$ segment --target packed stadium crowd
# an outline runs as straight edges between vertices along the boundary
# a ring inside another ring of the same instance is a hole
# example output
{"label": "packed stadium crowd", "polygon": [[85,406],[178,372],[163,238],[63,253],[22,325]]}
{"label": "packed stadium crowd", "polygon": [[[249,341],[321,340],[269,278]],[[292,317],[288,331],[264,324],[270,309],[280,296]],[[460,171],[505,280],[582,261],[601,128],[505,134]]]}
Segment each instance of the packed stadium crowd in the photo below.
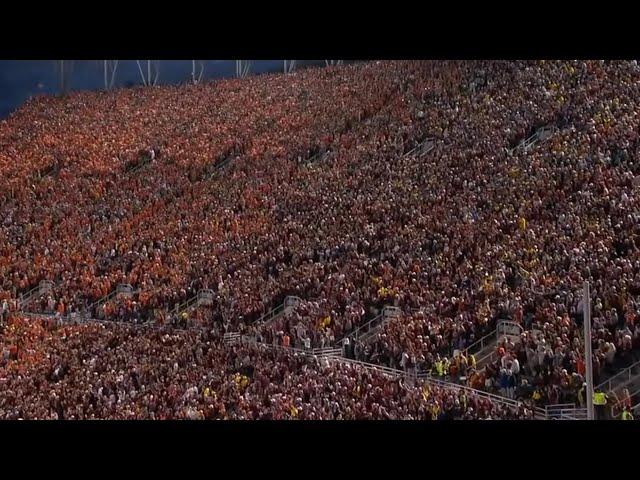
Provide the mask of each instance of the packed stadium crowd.
{"label": "packed stadium crowd", "polygon": [[[354,346],[357,359],[464,379],[471,386],[512,397],[525,396],[539,403],[584,402],[581,286],[586,279],[592,283],[593,345],[596,383],[609,372],[632,362],[639,343],[640,270],[637,150],[640,70],[635,62],[570,61],[448,62],[384,61],[201,85],[84,93],[33,100],[0,124],[0,168],[5,183],[0,193],[0,296],[15,308],[18,297],[44,280],[55,282],[51,293],[30,305],[30,309],[62,315],[87,310],[91,317],[170,324],[173,308],[205,288],[214,291],[213,307],[190,313],[200,324],[219,325],[287,346],[321,347],[334,346],[390,304],[403,311],[382,327],[379,334]],[[498,344],[494,361],[481,371],[464,349],[493,330],[501,318],[521,324],[521,339]],[[152,341],[126,326],[79,328],[78,336],[133,335],[130,348],[153,349]],[[272,322],[254,322],[290,294],[301,299],[291,313]],[[131,285],[136,295],[96,302],[121,284]],[[517,146],[542,126],[552,133],[526,149]],[[418,416],[407,403],[391,414]],[[236,354],[225,346],[216,356],[228,359]],[[355,403],[341,418],[365,411]],[[35,380],[22,376],[23,390]]]}
{"label": "packed stadium crowd", "polygon": [[530,419],[534,411],[524,405],[517,407],[501,405],[463,390],[457,392],[420,382],[406,384],[400,379],[360,367],[267,348],[259,344],[225,345],[214,331],[158,329],[113,323],[96,323],[59,326],[56,322],[13,317],[5,327],[1,340],[3,356],[0,365],[0,419],[265,419],[279,420],[288,419],[314,420],[327,419],[412,419],[419,420],[470,419]]}

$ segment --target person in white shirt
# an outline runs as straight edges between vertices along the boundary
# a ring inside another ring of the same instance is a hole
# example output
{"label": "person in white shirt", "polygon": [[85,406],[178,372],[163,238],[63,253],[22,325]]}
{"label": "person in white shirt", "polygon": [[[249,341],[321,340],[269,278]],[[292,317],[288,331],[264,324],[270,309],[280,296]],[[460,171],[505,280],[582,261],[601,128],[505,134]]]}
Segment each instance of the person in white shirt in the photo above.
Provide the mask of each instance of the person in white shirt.
{"label": "person in white shirt", "polygon": [[348,356],[349,346],[350,342],[349,337],[345,337],[343,341],[343,356],[347,357]]}
{"label": "person in white shirt", "polygon": [[516,382],[516,384],[519,377],[520,369],[520,365],[518,360],[514,355],[514,357],[511,364],[511,370],[515,378]]}

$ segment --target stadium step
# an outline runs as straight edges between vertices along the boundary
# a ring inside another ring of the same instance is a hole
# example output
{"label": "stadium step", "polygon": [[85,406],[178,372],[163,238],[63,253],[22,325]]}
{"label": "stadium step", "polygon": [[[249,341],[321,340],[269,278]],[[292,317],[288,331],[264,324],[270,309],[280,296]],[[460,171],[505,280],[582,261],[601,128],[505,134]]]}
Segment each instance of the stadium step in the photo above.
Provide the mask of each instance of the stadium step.
{"label": "stadium step", "polygon": [[208,177],[208,179],[212,179],[219,175],[226,167],[230,165],[232,161],[232,157],[228,157],[221,161],[222,162],[216,164],[211,167],[211,171]]}
{"label": "stadium step", "polygon": [[601,391],[617,395],[621,394],[623,389],[626,388],[632,391],[640,389],[640,362],[637,362],[622,370],[597,386],[596,389],[600,389]]}
{"label": "stadium step", "polygon": [[119,284],[114,291],[113,291],[97,300],[88,307],[85,313],[85,316],[90,317],[101,307],[109,301],[119,295],[126,296],[130,296],[136,293],[131,285],[127,284]]}
{"label": "stadium step", "polygon": [[362,343],[366,343],[374,339],[383,327],[392,319],[398,317],[401,313],[400,308],[391,306],[385,306],[380,314],[346,335],[336,341],[335,346],[341,346],[346,338],[352,338]]}
{"label": "stadium step", "polygon": [[532,135],[520,141],[516,146],[511,149],[507,149],[510,154],[519,149],[526,151],[534,145],[539,142],[543,142],[547,140],[555,133],[556,129],[555,125],[547,125],[537,129]]}
{"label": "stadium step", "polygon": [[256,320],[256,324],[267,324],[276,320],[284,316],[288,315],[298,306],[301,301],[300,297],[292,296],[288,296],[284,299],[283,303],[275,307],[266,313]]}
{"label": "stadium step", "polygon": [[416,146],[412,148],[408,151],[404,153],[402,157],[405,158],[413,154],[415,154],[419,157],[423,156],[427,154],[432,151],[435,147],[436,142],[434,138],[427,137]]}
{"label": "stadium step", "polygon": [[535,416],[536,419],[556,420],[587,420],[587,407],[579,407],[572,403],[566,404],[546,405],[544,408],[536,407]]}
{"label": "stadium step", "polygon": [[27,306],[32,302],[37,299],[51,292],[54,286],[53,282],[46,280],[42,280],[38,285],[24,294],[19,297],[18,304],[18,309],[22,311]]}
{"label": "stadium step", "polygon": [[241,340],[241,334],[238,332],[228,332],[223,335],[223,343],[227,345],[231,345],[239,343]]}
{"label": "stadium step", "polygon": [[480,366],[480,361],[483,360],[491,354],[495,349],[497,342],[497,329],[494,330],[473,343],[464,350],[464,353],[467,358],[472,353],[476,359],[476,368],[480,370],[487,364]]}
{"label": "stadium step", "polygon": [[492,342],[487,344],[485,347],[476,354],[476,367],[478,371],[481,371],[494,360],[497,354],[496,351],[497,341],[496,337]]}
{"label": "stadium step", "polygon": [[203,289],[198,291],[198,293],[184,302],[175,306],[175,308],[171,311],[171,315],[178,316],[200,306],[212,306],[214,298],[214,292],[209,289]]}
{"label": "stadium step", "polygon": [[[384,366],[341,357],[331,359],[331,360],[358,365],[364,368],[384,373],[391,376],[402,379],[405,385],[412,385],[417,380],[421,380],[427,384],[454,391],[455,392],[462,390],[469,394],[489,399],[493,402],[510,407],[515,407],[519,405],[519,401],[475,389],[459,384],[440,379],[424,373],[412,373]],[[546,415],[538,409],[534,411],[535,419],[547,419]]]}
{"label": "stadium step", "polygon": [[343,352],[341,348],[333,348],[329,347],[327,348],[323,348],[315,349],[311,350],[311,354],[322,357],[330,357],[334,358],[343,356]]}

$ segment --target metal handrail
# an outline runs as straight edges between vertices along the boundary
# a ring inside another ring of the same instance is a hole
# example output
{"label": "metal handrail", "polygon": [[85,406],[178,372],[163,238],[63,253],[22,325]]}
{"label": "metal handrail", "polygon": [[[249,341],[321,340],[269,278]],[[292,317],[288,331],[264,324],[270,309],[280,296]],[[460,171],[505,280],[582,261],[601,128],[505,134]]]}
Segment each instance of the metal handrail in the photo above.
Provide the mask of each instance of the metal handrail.
{"label": "metal handrail", "polygon": [[28,304],[36,297],[42,296],[52,290],[54,286],[54,283],[48,280],[41,280],[36,287],[33,288],[21,295],[18,299],[19,308],[21,309]]}
{"label": "metal handrail", "polygon": [[556,408],[551,408],[545,407],[545,414],[547,419],[570,420],[583,420],[587,419],[587,411],[586,407],[576,407],[575,404],[569,404],[566,406],[559,406]]}
{"label": "metal handrail", "polygon": [[548,411],[558,409],[574,408],[575,407],[575,403],[564,403],[560,404],[556,404],[546,405],[544,410]]}
{"label": "metal handrail", "polygon": [[324,356],[338,354],[338,355],[342,355],[342,349],[338,348],[328,347],[324,347],[326,348],[319,348],[311,349],[310,352],[314,355]]}
{"label": "metal handrail", "polygon": [[[54,320],[60,323],[68,323],[81,322],[85,324],[87,323],[110,324],[121,324],[125,323],[106,319],[102,319],[86,316],[79,312],[73,312],[63,315],[55,314],[39,313],[20,311],[15,312],[15,314],[23,317],[30,318],[48,320]],[[141,323],[133,323],[127,322],[127,324],[133,327],[148,327],[151,322]]]}
{"label": "metal handrail", "polygon": [[[338,340],[334,344],[339,345],[347,338],[353,337],[357,340],[364,341],[363,336],[386,324],[387,321],[402,314],[402,308],[391,306],[384,306],[381,311],[381,313],[357,328],[351,332],[344,335]],[[376,326],[372,324],[377,323]]]}
{"label": "metal handrail", "polygon": [[133,287],[129,284],[118,284],[116,288],[116,293],[119,294],[132,294],[133,292]]}
{"label": "metal handrail", "polygon": [[200,289],[197,294],[197,298],[198,306],[203,305],[211,305],[213,304],[214,294],[213,290],[209,289]]}
{"label": "metal handrail", "polygon": [[178,315],[190,308],[192,305],[198,301],[198,295],[196,294],[188,299],[188,300],[180,304],[176,305],[176,306],[171,312],[171,314],[176,315]]}
{"label": "metal handrail", "polygon": [[383,318],[383,313],[381,312],[373,318],[357,328],[351,332],[343,336],[339,339],[335,341],[335,345],[340,345],[344,340],[346,338],[355,336],[356,340],[361,334],[360,332],[366,329],[365,333],[371,330],[370,325],[375,322]]}
{"label": "metal handrail", "polygon": [[463,385],[438,379],[431,376],[420,377],[428,383],[432,383],[445,388],[462,390],[481,397],[486,398],[498,403],[516,407],[522,405],[520,401],[497,395],[470,387]]}
{"label": "metal handrail", "polygon": [[524,332],[524,328],[516,322],[509,320],[501,320],[497,322],[496,330],[497,340],[499,341],[501,337],[509,335],[510,336],[517,336],[517,335],[505,333],[502,331],[507,327],[517,327],[519,333],[518,335]]}
{"label": "metal handrail", "polygon": [[35,287],[34,287],[28,291],[21,295],[20,294],[19,300],[22,301],[23,301],[23,299],[27,298],[32,295],[36,293],[36,291],[39,291],[41,287],[40,288],[40,284],[39,284]]}
{"label": "metal handrail", "polygon": [[91,312],[96,308],[101,305],[105,303],[115,296],[118,292],[115,290],[102,297],[88,306],[88,311]]}
{"label": "metal handrail", "polygon": [[302,300],[302,299],[296,296],[286,296],[283,303],[285,307],[297,307]]}
{"label": "metal handrail", "polygon": [[494,329],[492,332],[482,337],[464,349],[464,353],[467,357],[471,349],[476,347],[479,343],[481,347],[477,350],[479,351],[483,349],[486,345],[485,344],[485,340],[491,337],[495,339],[496,334],[498,329]]}
{"label": "metal handrail", "polygon": [[425,155],[435,148],[435,138],[427,137],[421,142],[420,142],[413,148],[401,156],[401,160],[407,157],[415,152],[419,149],[423,149],[420,155]]}
{"label": "metal handrail", "polygon": [[286,309],[284,302],[268,311],[256,320],[256,324],[265,323],[270,321],[277,316],[278,316]]}
{"label": "metal handrail", "polygon": [[[616,395],[616,403],[614,403],[611,407],[611,412],[613,417],[617,416],[622,412],[615,413],[615,409],[620,409],[620,407],[624,400],[619,400]],[[630,393],[629,395],[629,399],[633,398],[635,396],[640,393],[640,388],[639,388]],[[635,408],[635,406],[634,405],[631,409]]]}
{"label": "metal handrail", "polygon": [[265,313],[257,319],[255,323],[257,324],[270,322],[283,313],[289,313],[290,309],[296,308],[302,300],[302,299],[296,296],[287,296],[282,303],[273,308]]}
{"label": "metal handrail", "polygon": [[[415,377],[435,385],[445,388],[460,390],[503,404],[511,406],[520,406],[522,402],[479,390],[463,385],[438,379],[430,375],[418,374]],[[409,375],[407,372],[389,367],[379,365],[346,358],[334,359],[343,362],[361,365],[362,367],[379,371],[398,377],[406,377]]]}
{"label": "metal handrail", "polygon": [[365,362],[344,357],[339,358],[334,358],[334,360],[352,364],[360,365],[364,368],[371,370],[380,371],[389,375],[396,377],[405,377],[405,372],[401,370],[396,369],[382,365]]}
{"label": "metal handrail", "polygon": [[[611,382],[618,377],[626,374],[628,377],[626,382],[621,385],[624,385],[630,381],[631,381],[632,377],[631,373],[632,369],[636,368],[636,367],[640,366],[640,361],[638,361],[629,366],[595,387],[595,389],[599,389],[605,391],[611,391]],[[604,388],[606,384],[607,388]]]}
{"label": "metal handrail", "polygon": [[[495,350],[496,349],[493,349],[480,358],[476,360],[476,365],[479,365],[483,363],[486,359],[490,360],[486,363],[490,363],[492,359],[492,357],[496,355],[497,354]],[[482,371],[485,368],[483,367],[479,369]]]}
{"label": "metal handrail", "polygon": [[107,302],[116,296],[120,294],[132,295],[139,292],[132,289],[134,288],[129,284],[117,284],[116,289],[89,305],[87,309],[90,314],[94,309]]}

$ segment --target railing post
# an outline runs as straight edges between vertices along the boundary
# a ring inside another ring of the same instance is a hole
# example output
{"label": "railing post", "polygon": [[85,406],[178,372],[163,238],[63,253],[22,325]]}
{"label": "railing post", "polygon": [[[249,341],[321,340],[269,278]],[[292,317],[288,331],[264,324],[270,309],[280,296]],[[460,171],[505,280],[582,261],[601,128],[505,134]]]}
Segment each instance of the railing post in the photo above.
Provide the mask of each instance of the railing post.
{"label": "railing post", "polygon": [[586,368],[586,377],[587,389],[586,387],[587,414],[588,420],[594,420],[593,391],[594,393],[592,366],[592,351],[591,328],[591,311],[590,288],[589,282],[585,280],[583,290],[583,307],[584,339],[585,346],[584,351],[584,357]]}

